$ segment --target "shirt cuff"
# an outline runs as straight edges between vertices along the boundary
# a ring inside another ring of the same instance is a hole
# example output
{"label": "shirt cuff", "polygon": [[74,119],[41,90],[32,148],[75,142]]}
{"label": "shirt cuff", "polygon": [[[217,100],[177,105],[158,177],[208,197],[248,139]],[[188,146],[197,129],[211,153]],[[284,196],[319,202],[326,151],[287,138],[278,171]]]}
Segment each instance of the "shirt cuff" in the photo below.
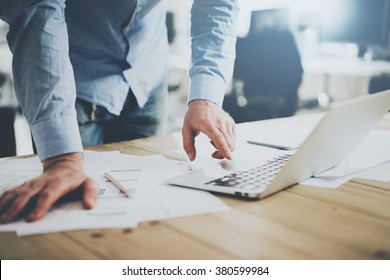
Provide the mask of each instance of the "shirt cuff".
{"label": "shirt cuff", "polygon": [[80,134],[77,121],[74,116],[68,116],[58,115],[46,120],[40,121],[30,125],[32,133],[38,153],[39,157],[41,161],[45,160],[49,158],[65,154],[77,152],[82,152],[83,150]]}
{"label": "shirt cuff", "polygon": [[225,95],[226,85],[222,78],[206,75],[197,75],[192,77],[191,76],[190,91],[188,99],[188,103],[194,100],[200,99],[205,100],[209,100],[222,107],[223,100]]}

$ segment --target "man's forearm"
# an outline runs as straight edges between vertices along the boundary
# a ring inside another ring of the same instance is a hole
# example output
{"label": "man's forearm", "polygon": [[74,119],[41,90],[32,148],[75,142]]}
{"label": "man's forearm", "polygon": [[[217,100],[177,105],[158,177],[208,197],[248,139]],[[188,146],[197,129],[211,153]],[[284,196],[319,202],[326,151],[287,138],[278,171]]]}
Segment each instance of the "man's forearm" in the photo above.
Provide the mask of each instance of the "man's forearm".
{"label": "man's forearm", "polygon": [[194,0],[191,17],[191,34],[192,56],[191,66],[189,72],[191,81],[189,101],[196,99],[204,99],[212,101],[221,107],[226,86],[232,76],[235,54],[236,32],[236,26],[238,15],[238,0],[212,0],[206,1]]}
{"label": "man's forearm", "polygon": [[69,58],[69,50],[68,37],[64,14],[65,0],[37,1],[27,1],[15,0],[8,3],[0,16],[10,24],[10,30],[7,36],[10,48],[13,54],[13,72],[16,94],[20,105],[28,121],[40,156],[42,160],[62,154],[81,151],[82,147],[77,125],[76,114],[74,106],[76,95],[75,83],[71,64]]}

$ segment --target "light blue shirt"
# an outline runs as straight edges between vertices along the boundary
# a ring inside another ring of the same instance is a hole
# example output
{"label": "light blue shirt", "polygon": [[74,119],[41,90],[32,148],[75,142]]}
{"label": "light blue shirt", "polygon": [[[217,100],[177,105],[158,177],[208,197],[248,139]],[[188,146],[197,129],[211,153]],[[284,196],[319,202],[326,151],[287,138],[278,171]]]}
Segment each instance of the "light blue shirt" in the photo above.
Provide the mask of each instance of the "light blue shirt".
{"label": "light blue shirt", "polygon": [[[144,106],[153,90],[165,76],[168,47],[166,33],[164,0],[67,0],[65,5],[65,0],[4,0],[1,4],[0,17],[11,25],[7,37],[10,48],[13,53],[13,71],[16,94],[21,107],[29,123],[36,145],[41,160],[67,153],[83,151],[78,128],[75,106],[76,97],[104,107],[111,113],[119,115],[131,87],[140,108]],[[235,27],[238,11],[238,0],[194,0],[191,11],[191,37],[192,59],[189,69],[190,81],[189,101],[200,99],[210,100],[221,106],[226,86],[231,78],[235,55],[236,32]]]}

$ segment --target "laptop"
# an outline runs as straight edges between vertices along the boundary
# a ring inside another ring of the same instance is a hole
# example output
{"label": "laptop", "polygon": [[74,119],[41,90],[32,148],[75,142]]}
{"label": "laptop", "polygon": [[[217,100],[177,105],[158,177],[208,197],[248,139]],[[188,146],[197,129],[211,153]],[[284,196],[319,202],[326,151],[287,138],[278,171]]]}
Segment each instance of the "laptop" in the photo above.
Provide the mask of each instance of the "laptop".
{"label": "laptop", "polygon": [[284,155],[269,160],[264,164],[245,170],[236,171],[219,178],[210,177],[201,169],[194,170],[166,180],[167,184],[232,195],[243,198],[259,199],[264,198],[338,165],[345,160],[370,132],[390,108],[390,90],[357,98],[336,104],[329,109],[314,129],[300,146],[294,154]]}

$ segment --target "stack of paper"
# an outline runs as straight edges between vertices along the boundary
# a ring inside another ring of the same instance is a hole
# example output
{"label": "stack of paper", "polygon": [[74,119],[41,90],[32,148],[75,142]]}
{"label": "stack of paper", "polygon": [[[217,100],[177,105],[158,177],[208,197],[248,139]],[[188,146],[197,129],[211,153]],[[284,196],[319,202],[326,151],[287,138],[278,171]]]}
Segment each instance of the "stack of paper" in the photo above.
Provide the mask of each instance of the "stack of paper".
{"label": "stack of paper", "polygon": [[[185,172],[189,167],[187,163],[165,159],[162,155],[142,157],[122,154],[118,152],[101,152],[85,151],[85,172],[99,184],[99,198],[95,207],[90,210],[85,210],[80,202],[69,202],[55,206],[43,219],[29,224],[23,220],[19,220],[10,224],[0,225],[0,231],[15,231],[19,236],[72,230],[89,229],[124,228],[135,228],[139,222],[156,220],[221,211],[225,211],[229,209],[223,202],[206,192],[168,186],[163,183],[165,179]],[[42,171],[41,163],[37,157],[23,159],[8,159],[0,160],[0,195],[8,189],[19,185],[28,180],[40,175]],[[130,196],[126,197],[123,193],[104,177],[104,172],[108,172],[129,191]]]}

